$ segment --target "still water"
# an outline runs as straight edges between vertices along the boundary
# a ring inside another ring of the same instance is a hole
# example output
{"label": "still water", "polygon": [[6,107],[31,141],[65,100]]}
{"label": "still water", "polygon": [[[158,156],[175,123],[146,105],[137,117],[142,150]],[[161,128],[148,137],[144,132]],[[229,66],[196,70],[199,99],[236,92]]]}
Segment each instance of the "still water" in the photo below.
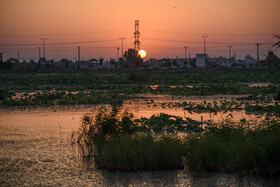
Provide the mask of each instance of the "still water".
{"label": "still water", "polygon": [[[85,107],[80,106],[78,107],[63,107],[34,109],[16,110],[0,110],[0,186],[7,186],[83,186],[169,186],[247,186],[275,186],[279,184],[279,180],[262,178],[263,179],[257,179],[253,177],[247,177],[239,178],[235,175],[214,173],[208,173],[200,174],[189,172],[185,170],[142,172],[110,172],[99,170],[95,168],[92,160],[88,160],[82,157],[78,145],[72,145],[70,140],[71,132],[79,128],[81,117],[88,112],[93,112],[97,110],[98,106]],[[127,109],[138,117],[148,117],[156,113],[162,112],[182,116],[187,115],[183,109],[173,109],[151,108],[145,105],[135,105],[135,103],[124,104],[123,110]],[[201,115],[196,117],[200,119]],[[188,116],[194,118],[196,116]]]}

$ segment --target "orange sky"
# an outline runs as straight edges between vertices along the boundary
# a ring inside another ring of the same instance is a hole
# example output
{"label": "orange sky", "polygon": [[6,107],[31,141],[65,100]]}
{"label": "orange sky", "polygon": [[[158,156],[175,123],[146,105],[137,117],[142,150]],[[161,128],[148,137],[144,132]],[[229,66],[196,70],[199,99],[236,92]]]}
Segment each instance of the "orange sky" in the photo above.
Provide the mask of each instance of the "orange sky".
{"label": "orange sky", "polygon": [[58,60],[65,57],[74,60],[77,55],[77,46],[81,46],[81,58],[85,60],[102,56],[106,59],[111,57],[116,59],[117,47],[121,47],[121,41],[117,39],[124,36],[124,50],[133,45],[134,20],[140,19],[141,47],[147,51],[147,58],[157,58],[168,57],[173,58],[177,56],[184,57],[184,46],[188,46],[192,57],[197,53],[203,53],[203,41],[202,34],[208,35],[206,42],[206,50],[209,56],[228,56],[228,45],[232,45],[232,54],[236,53],[238,58],[243,58],[247,53],[256,56],[256,48],[253,43],[262,43],[261,54],[267,53],[272,43],[276,41],[272,34],[280,34],[280,0],[274,0],[149,0],[143,0],[139,1],[133,0],[0,0],[0,50],[3,54],[5,59],[16,56],[19,49],[21,59],[38,59],[38,49],[41,45],[40,36],[47,37],[46,46],[46,58]]}

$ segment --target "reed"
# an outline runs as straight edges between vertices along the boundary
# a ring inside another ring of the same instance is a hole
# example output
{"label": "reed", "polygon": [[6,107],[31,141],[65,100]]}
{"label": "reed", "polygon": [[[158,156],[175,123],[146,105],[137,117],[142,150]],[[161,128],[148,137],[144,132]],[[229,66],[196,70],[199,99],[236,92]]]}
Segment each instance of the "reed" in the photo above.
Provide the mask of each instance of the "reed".
{"label": "reed", "polygon": [[[94,118],[88,115],[84,116],[79,135],[78,142],[87,144],[94,152],[94,157],[97,167],[109,170],[118,170],[125,171],[175,169],[185,168],[195,171],[205,171],[209,172],[216,171],[247,174],[252,174],[280,177],[280,118],[275,116],[269,116],[261,123],[252,128],[249,126],[244,127],[242,122],[238,125],[232,125],[232,122],[227,121],[222,124],[208,124],[204,131],[190,130],[186,128],[185,132],[185,136],[178,136],[176,131],[160,131],[159,127],[165,128],[163,122],[171,126],[179,121],[178,125],[186,121],[178,118],[172,122],[167,114],[155,115],[149,119],[133,120],[133,115],[128,113],[121,115],[118,114],[118,109],[114,108],[110,111],[103,109],[98,112]],[[154,133],[156,128],[159,133]]]}

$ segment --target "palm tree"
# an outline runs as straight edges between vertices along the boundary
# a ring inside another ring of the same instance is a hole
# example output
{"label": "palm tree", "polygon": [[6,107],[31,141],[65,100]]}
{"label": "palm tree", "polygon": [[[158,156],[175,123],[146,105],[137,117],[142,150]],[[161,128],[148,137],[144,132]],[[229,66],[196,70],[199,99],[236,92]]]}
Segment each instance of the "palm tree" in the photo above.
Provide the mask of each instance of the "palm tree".
{"label": "palm tree", "polygon": [[[277,49],[280,48],[280,41],[279,41],[272,46],[273,47],[275,47],[275,45]],[[280,35],[275,35],[276,38],[280,39]]]}

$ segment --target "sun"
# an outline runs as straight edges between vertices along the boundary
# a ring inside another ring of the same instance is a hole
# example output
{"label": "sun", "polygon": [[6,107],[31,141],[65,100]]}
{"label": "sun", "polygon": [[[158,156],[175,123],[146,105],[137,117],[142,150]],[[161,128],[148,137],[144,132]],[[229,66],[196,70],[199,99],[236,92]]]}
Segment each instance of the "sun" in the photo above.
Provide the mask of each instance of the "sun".
{"label": "sun", "polygon": [[147,55],[146,54],[145,50],[141,50],[137,52],[139,53],[137,54],[139,54],[141,58],[143,58]]}

